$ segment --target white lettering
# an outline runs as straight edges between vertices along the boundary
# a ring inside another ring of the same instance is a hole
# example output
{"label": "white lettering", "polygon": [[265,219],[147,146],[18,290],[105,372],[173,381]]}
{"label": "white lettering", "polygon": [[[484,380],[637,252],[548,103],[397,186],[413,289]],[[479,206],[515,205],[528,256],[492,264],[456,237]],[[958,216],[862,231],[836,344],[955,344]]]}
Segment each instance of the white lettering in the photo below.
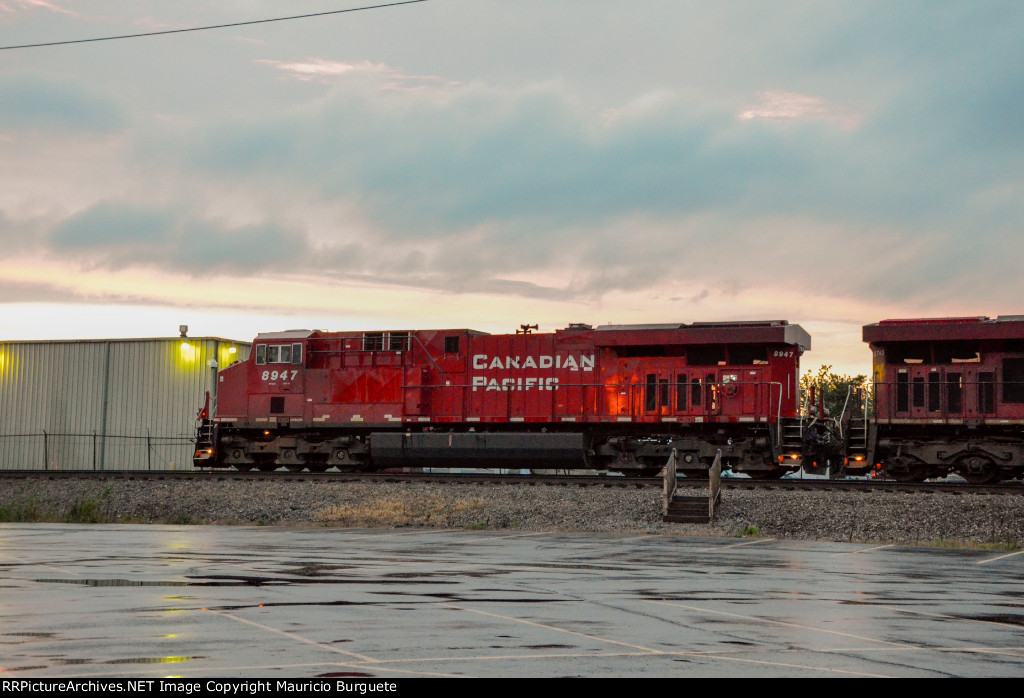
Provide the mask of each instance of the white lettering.
{"label": "white lettering", "polygon": [[[576,372],[581,371],[593,372],[595,365],[595,356],[580,354],[578,356],[568,355],[515,356],[507,355],[503,357],[484,354],[473,355],[472,366],[474,370],[553,369]],[[548,390],[558,390],[558,378],[526,377],[521,375],[516,377],[492,378],[484,376],[472,376],[471,381],[472,392],[476,392],[481,386],[486,391],[519,391],[535,389]],[[266,370],[263,374],[264,379],[276,380],[275,372]],[[281,379],[288,380],[288,371],[281,371],[279,375]],[[291,370],[292,381],[296,378],[298,371]]]}

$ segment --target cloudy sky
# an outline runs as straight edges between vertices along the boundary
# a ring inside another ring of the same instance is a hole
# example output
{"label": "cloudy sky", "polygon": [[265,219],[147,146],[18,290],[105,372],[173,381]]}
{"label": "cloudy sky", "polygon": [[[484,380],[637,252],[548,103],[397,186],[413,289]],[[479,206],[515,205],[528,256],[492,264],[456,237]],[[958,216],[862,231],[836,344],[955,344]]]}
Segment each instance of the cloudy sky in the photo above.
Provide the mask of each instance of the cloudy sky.
{"label": "cloudy sky", "polygon": [[[883,318],[1024,313],[1024,2],[937,1],[430,0],[410,5],[251,26],[132,39],[0,51],[0,336],[4,339],[173,335],[181,323],[193,334],[247,339],[258,332],[291,328],[358,329],[462,327],[505,333],[528,321],[550,331],[571,322],[608,323],[783,319],[803,325],[815,339],[805,369],[828,363],[845,372],[867,372],[870,360],[859,327]],[[0,47],[147,32],[354,8],[366,3],[319,0],[0,0]]]}

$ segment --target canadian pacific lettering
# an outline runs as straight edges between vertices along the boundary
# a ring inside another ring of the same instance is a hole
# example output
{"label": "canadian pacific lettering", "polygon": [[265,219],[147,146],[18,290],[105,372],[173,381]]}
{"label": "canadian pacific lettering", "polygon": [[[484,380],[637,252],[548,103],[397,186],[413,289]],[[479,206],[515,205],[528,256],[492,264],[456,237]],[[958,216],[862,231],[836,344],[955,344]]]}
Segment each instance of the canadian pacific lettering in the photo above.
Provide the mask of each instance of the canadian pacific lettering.
{"label": "canadian pacific lettering", "polygon": [[559,370],[592,372],[595,364],[595,358],[593,354],[587,355],[581,354],[577,357],[570,355],[565,356],[559,355],[525,356],[490,356],[486,354],[475,354],[473,358],[473,370],[484,370],[541,369],[548,369],[553,368]]}
{"label": "canadian pacific lettering", "polygon": [[[549,369],[574,372],[593,372],[595,361],[594,354],[566,355],[516,356],[492,356],[485,354],[477,354],[473,356],[472,365],[474,370],[525,372],[530,369]],[[472,390],[503,391],[557,390],[559,382],[558,377],[545,377],[518,375],[503,378],[480,376],[472,376]]]}

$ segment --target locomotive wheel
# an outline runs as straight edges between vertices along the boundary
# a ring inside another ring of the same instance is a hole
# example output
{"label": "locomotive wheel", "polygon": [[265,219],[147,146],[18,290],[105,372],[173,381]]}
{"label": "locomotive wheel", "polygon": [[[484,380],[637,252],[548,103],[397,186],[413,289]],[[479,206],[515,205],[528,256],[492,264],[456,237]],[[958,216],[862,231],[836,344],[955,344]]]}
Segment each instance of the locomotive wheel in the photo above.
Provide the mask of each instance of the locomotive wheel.
{"label": "locomotive wheel", "polygon": [[304,469],[304,465],[287,465],[286,468],[289,472],[300,472]]}
{"label": "locomotive wheel", "polygon": [[975,484],[988,484],[1000,481],[1002,478],[1002,472],[995,464],[988,460],[974,457],[964,459],[958,462],[958,467],[956,472],[970,483]]}
{"label": "locomotive wheel", "polygon": [[233,467],[240,472],[247,472],[251,471],[255,466],[251,464],[235,464]]}

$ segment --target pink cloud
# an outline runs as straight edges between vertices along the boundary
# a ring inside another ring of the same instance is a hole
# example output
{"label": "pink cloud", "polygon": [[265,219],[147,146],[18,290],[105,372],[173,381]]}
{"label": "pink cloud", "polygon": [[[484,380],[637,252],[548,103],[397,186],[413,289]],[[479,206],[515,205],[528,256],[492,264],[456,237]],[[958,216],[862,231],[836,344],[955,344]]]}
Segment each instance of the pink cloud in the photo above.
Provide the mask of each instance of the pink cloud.
{"label": "pink cloud", "polygon": [[780,90],[771,90],[756,92],[758,101],[740,112],[737,117],[743,121],[758,119],[780,122],[789,122],[807,119],[822,119],[839,122],[844,128],[854,128],[860,123],[860,117],[843,107],[823,98]]}

